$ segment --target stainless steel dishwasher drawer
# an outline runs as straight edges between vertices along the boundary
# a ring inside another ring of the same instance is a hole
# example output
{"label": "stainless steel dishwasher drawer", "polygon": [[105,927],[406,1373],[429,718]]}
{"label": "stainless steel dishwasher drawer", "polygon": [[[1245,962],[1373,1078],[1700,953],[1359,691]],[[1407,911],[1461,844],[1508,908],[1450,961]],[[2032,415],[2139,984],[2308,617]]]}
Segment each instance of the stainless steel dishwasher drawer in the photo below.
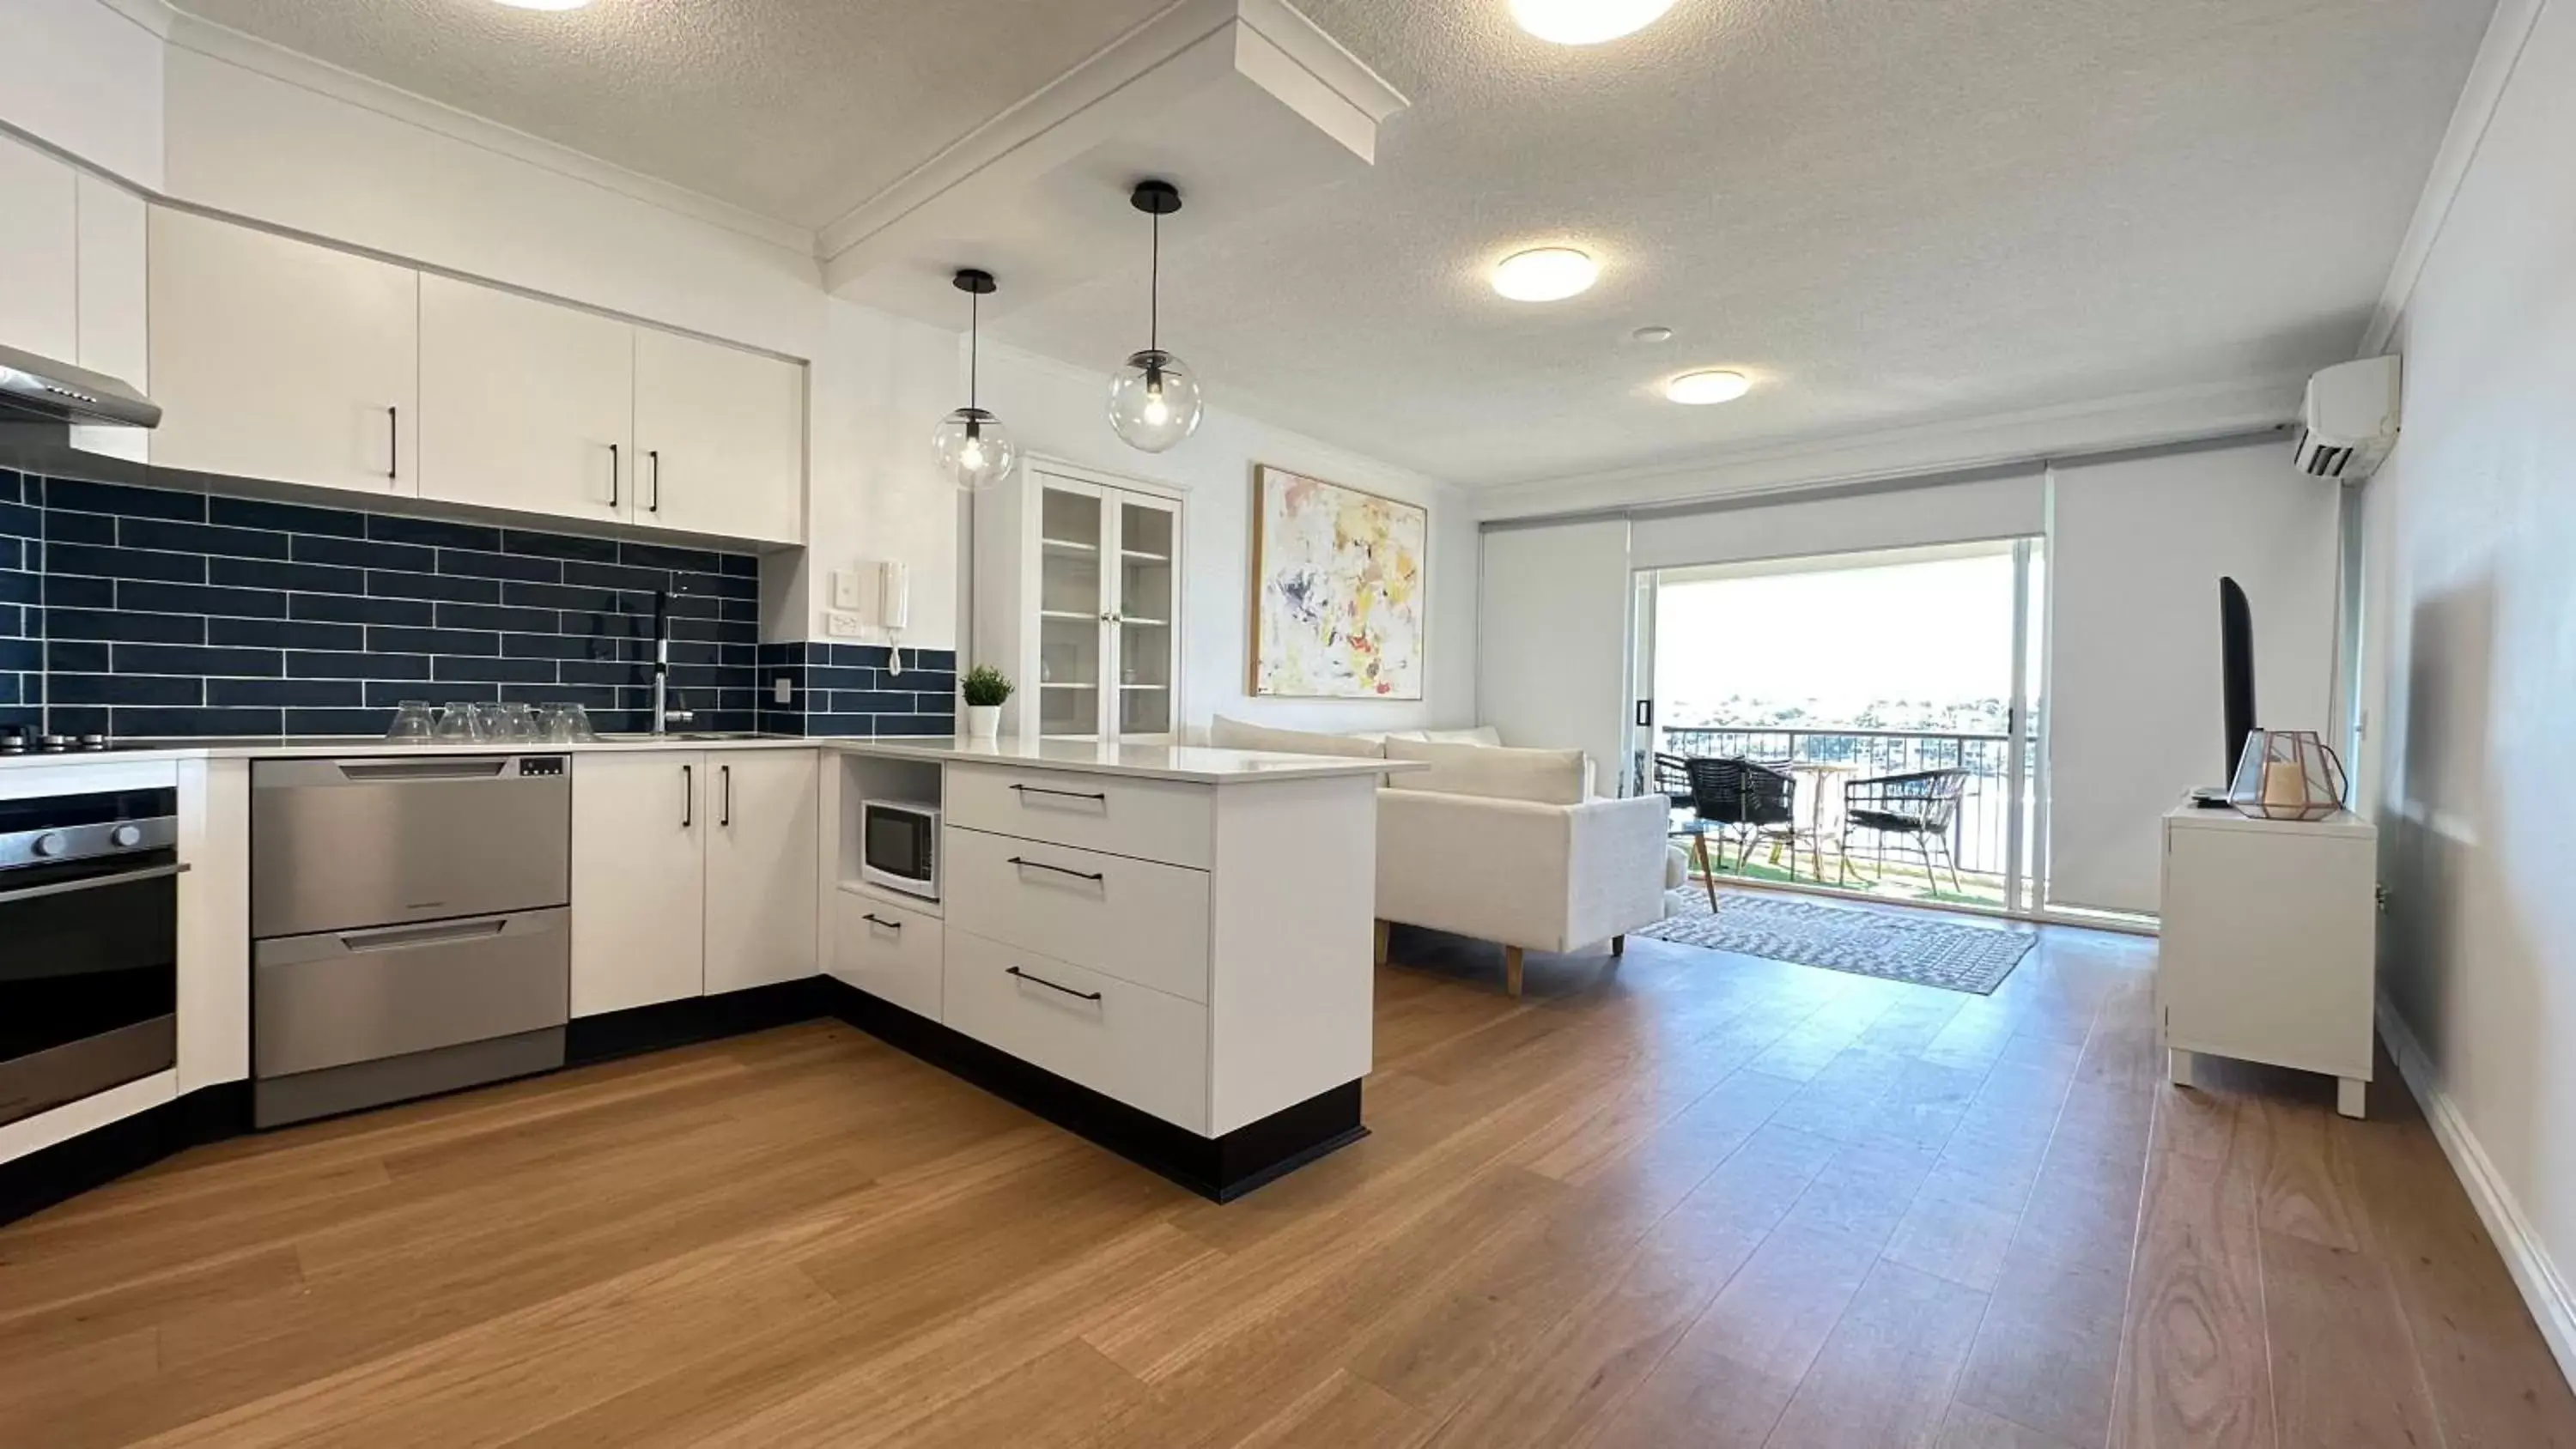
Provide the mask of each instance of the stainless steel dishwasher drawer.
{"label": "stainless steel dishwasher drawer", "polygon": [[569,903],[570,779],[562,756],[491,755],[259,761],[252,768],[252,936],[281,937],[563,906]]}
{"label": "stainless steel dishwasher drawer", "polygon": [[272,1078],[563,1026],[568,1019],[569,909],[559,908],[511,915],[259,941],[253,959],[253,1042],[255,1075]]}

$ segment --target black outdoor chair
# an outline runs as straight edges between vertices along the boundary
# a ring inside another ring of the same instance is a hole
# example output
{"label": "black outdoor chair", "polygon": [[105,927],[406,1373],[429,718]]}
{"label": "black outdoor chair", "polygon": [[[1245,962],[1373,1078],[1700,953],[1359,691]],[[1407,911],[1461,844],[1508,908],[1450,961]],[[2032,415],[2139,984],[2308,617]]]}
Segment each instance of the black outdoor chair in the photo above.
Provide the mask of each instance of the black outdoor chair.
{"label": "black outdoor chair", "polygon": [[1664,752],[1652,755],[1652,791],[1665,796],[1675,809],[1692,808],[1694,797],[1689,771],[1689,758]]}
{"label": "black outdoor chair", "polygon": [[1962,791],[1971,774],[1963,769],[1939,769],[1851,781],[1845,791],[1844,856],[1849,859],[1851,833],[1863,829],[1876,834],[1876,850],[1883,875],[1887,838],[1910,839],[1923,858],[1927,877],[1937,889],[1934,847],[1948,868],[1955,893],[1964,894],[1950,838]]}
{"label": "black outdoor chair", "polygon": [[1788,774],[1743,758],[1691,758],[1685,762],[1691,806],[1702,828],[1694,831],[1702,871],[1709,876],[1714,910],[1714,879],[1706,853],[1707,826],[1716,826],[1721,842],[1718,864],[1723,866],[1723,841],[1731,835],[1739,845],[1738,870],[1748,864],[1754,840],[1785,831],[1793,836],[1792,871],[1795,875],[1794,843],[1796,778]]}

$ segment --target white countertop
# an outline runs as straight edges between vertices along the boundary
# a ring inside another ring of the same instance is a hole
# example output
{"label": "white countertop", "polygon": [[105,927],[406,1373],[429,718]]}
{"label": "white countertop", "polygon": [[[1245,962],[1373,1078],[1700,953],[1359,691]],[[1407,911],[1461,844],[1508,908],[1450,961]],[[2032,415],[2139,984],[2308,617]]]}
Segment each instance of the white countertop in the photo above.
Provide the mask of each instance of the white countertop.
{"label": "white countertop", "polygon": [[1429,768],[1424,764],[1375,758],[1269,753],[1190,746],[1109,743],[1103,741],[1007,737],[996,741],[959,738],[892,739],[827,739],[813,742],[842,752],[937,763],[988,763],[1039,767],[1079,773],[1135,777],[1224,785],[1273,780],[1379,775]]}
{"label": "white countertop", "polygon": [[820,749],[930,762],[983,762],[1036,766],[1073,772],[1219,784],[1383,774],[1429,768],[1417,763],[1358,757],[1290,755],[1194,747],[1051,739],[972,740],[968,738],[872,739],[756,735],[704,738],[619,735],[588,743],[502,742],[399,744],[377,737],[240,738],[168,741],[104,752],[36,753],[0,756],[0,769],[202,758],[284,759],[400,755],[572,754],[682,750],[705,751]]}
{"label": "white countertop", "polygon": [[806,737],[742,735],[717,738],[659,737],[618,735],[578,744],[531,741],[493,741],[462,743],[397,744],[379,736],[333,737],[174,739],[98,752],[33,753],[0,756],[0,769],[22,766],[73,766],[82,764],[200,758],[286,759],[392,755],[467,755],[595,753],[670,750],[720,750],[810,748],[830,742]]}

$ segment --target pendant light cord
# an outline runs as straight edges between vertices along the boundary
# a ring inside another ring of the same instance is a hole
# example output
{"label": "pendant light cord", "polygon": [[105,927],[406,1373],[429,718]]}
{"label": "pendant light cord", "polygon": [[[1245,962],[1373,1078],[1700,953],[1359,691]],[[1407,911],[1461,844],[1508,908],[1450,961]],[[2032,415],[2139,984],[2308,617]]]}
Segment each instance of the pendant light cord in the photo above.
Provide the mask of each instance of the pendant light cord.
{"label": "pendant light cord", "polygon": [[980,294],[970,292],[970,410],[978,408],[978,391],[980,348]]}
{"label": "pendant light cord", "polygon": [[1160,212],[1151,213],[1151,270],[1149,280],[1149,350],[1159,351],[1159,240]]}

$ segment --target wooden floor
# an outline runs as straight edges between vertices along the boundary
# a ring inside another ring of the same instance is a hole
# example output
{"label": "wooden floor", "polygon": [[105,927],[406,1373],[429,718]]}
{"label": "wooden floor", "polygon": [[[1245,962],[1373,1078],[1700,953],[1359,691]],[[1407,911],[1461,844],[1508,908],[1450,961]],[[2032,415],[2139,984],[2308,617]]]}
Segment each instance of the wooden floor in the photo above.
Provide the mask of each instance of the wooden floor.
{"label": "wooden floor", "polygon": [[1990,1000],[1640,941],[1624,960],[1532,958],[1528,1000],[1505,1002],[1491,950],[1401,931],[1380,985],[1370,1139],[1227,1208],[1207,1204],[837,1024],[821,1023],[203,1149],[0,1233],[0,1444],[58,1449],[127,1444],[437,1446],[1712,1446],[2576,1446],[2576,1407],[2421,1118],[2385,1067],[2372,1122],[2335,1118],[2329,1083],[2237,1069],[2196,1094],[2162,1086],[2149,1011],[2151,942],[2055,930]]}

